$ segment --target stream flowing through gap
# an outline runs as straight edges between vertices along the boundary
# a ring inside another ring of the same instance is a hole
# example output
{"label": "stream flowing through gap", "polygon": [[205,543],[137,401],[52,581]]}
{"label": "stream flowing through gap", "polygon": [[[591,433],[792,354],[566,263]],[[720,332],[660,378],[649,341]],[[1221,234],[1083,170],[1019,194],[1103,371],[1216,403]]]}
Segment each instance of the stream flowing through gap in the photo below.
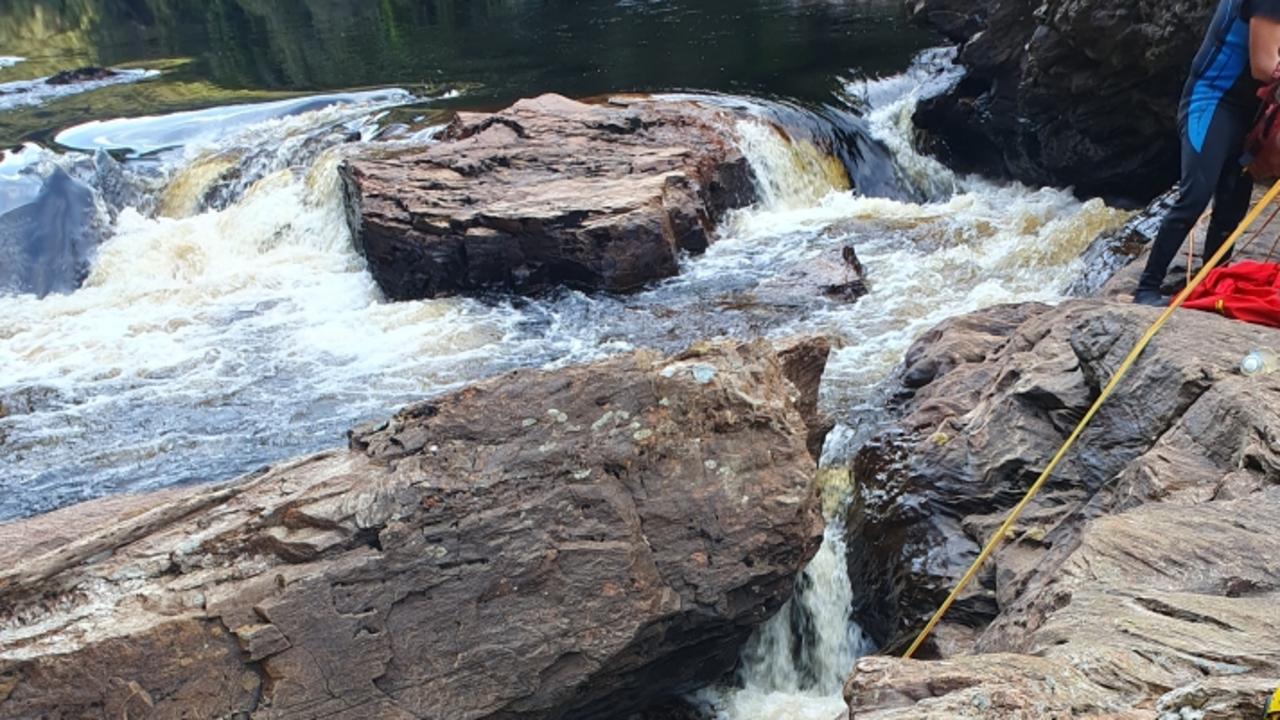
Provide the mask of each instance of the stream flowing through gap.
{"label": "stream flowing through gap", "polygon": [[[68,295],[0,295],[0,522],[104,495],[226,479],[273,461],[341,444],[347,427],[388,414],[405,403],[517,367],[557,367],[648,346],[671,352],[706,338],[827,334],[837,342],[822,388],[822,404],[842,421],[824,451],[824,465],[842,465],[877,412],[877,391],[916,336],[947,317],[1003,302],[1056,301],[1079,270],[1077,257],[1095,235],[1125,218],[1097,201],[1080,202],[1066,191],[997,184],[957,175],[913,150],[910,116],[917,101],[959,80],[950,50],[929,50],[901,74],[880,79],[839,81],[838,102],[818,108],[731,95],[695,96],[739,110],[741,145],[755,173],[762,201],[729,217],[707,254],[683,259],[680,276],[624,297],[563,291],[535,299],[489,298],[386,303],[352,247],[335,169],[343,158],[368,143],[428,143],[438,127],[431,106],[451,98],[393,89],[219,107],[147,118],[97,120],[60,131],[57,152],[31,143],[0,161],[0,213],[23,207],[41,192],[37,176],[58,167],[93,190],[93,216],[106,235],[82,288]],[[705,690],[696,699],[723,720],[831,720],[843,711],[840,687],[855,658],[871,650],[850,617],[851,596],[838,520],[848,487],[824,487],[830,523],[822,549],[800,579],[797,597],[751,639],[733,687]],[[826,298],[804,279],[834,261],[846,244],[856,246],[873,291],[854,305]]]}

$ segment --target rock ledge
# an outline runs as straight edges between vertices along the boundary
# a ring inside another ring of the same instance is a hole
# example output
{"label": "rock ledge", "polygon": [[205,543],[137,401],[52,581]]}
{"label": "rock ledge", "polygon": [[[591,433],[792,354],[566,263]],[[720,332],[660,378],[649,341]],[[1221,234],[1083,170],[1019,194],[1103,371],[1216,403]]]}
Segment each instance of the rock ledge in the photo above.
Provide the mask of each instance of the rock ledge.
{"label": "rock ledge", "polygon": [[342,166],[352,235],[378,283],[391,300],[404,300],[497,289],[531,293],[557,284],[592,290],[629,291],[677,273],[680,252],[703,252],[710,242],[713,226],[727,210],[748,204],[756,198],[749,167],[734,141],[734,115],[690,101],[620,99],[597,106],[546,94],[493,114],[460,113],[436,145],[405,151],[373,151]]}

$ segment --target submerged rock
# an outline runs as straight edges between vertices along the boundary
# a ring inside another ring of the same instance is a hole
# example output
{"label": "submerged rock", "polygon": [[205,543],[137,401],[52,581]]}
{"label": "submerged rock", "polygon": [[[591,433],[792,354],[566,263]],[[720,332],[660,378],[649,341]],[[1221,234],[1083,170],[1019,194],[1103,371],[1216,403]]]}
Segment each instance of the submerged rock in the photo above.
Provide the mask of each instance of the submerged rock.
{"label": "submerged rock", "polygon": [[1012,177],[1032,185],[1074,186],[1079,194],[1145,204],[1177,180],[1179,150],[1175,112],[1186,75],[1216,3],[1205,0],[1178,0],[1162,3],[1135,3],[1122,0],[978,0],[967,13],[956,0],[910,0],[906,5],[918,20],[929,22],[954,38],[968,33],[959,57],[968,74],[952,91],[920,104],[915,122],[937,141],[932,148],[958,169]]}
{"label": "submerged rock", "polygon": [[363,718],[621,718],[717,678],[734,666],[741,645],[791,594],[794,577],[818,548],[822,531],[802,410],[817,387],[801,380],[822,343],[787,351],[811,360],[785,365],[771,345],[710,344],[671,359],[644,352],[565,370],[516,372],[404,410],[389,422],[352,431],[351,447],[286,463],[226,485],[99,501],[0,528],[0,716]]}
{"label": "submerged rock", "polygon": [[71,70],[60,71],[44,81],[49,85],[69,85],[79,83],[98,81],[109,79],[118,76],[117,72],[108,68],[93,66],[88,66]]}
{"label": "submerged rock", "polygon": [[701,252],[709,245],[712,227],[725,212],[755,199],[749,166],[734,142],[732,114],[688,101],[632,100],[590,105],[547,94],[493,114],[460,113],[438,144],[406,151],[375,150],[341,167],[354,239],[382,290],[395,301],[497,288],[529,293],[553,285],[626,292],[677,273],[680,252]]}
{"label": "submerged rock", "polygon": [[43,181],[39,194],[32,202],[0,215],[0,293],[31,293],[41,297],[53,293],[67,293],[77,289],[89,273],[92,257],[102,237],[93,190],[56,167]]}
{"label": "submerged rock", "polygon": [[[881,659],[860,662],[847,688],[852,715],[857,718],[1114,716],[1135,717],[1195,708],[1217,684],[1262,687],[1280,675],[1280,537],[1271,529],[1280,507],[1280,376],[1244,377],[1237,370],[1240,358],[1255,347],[1280,347],[1280,332],[1184,310],[1157,337],[1108,403],[921,654],[947,657],[945,664]],[[1033,305],[999,307],[949,321],[924,338],[909,354],[896,400],[902,419],[860,451],[855,468],[859,491],[849,516],[850,573],[855,587],[866,589],[856,613],[889,652],[900,650],[925,622],[1083,414],[1158,311],[1093,300],[1069,302],[1058,308]],[[1240,707],[1240,688],[1220,705]],[[1259,716],[1265,695],[1253,698]]]}

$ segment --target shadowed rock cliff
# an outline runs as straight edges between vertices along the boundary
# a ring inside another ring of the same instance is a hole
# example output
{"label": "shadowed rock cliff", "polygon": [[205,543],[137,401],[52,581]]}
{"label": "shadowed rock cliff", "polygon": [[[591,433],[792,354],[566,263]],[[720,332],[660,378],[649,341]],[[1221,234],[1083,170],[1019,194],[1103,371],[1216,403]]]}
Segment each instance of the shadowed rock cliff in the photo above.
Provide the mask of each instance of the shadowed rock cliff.
{"label": "shadowed rock cliff", "polygon": [[1188,70],[1216,2],[1212,0],[1179,0],[1172,2],[1105,0],[983,0],[967,3],[950,0],[908,0],[907,9],[913,17],[964,43],[958,59],[968,74],[951,92],[920,104],[915,123],[934,139],[932,149],[959,169],[1009,177],[1034,185],[1074,186],[1079,194],[1143,203],[1169,188],[1177,179],[1179,149],[1176,120],[1177,105]]}

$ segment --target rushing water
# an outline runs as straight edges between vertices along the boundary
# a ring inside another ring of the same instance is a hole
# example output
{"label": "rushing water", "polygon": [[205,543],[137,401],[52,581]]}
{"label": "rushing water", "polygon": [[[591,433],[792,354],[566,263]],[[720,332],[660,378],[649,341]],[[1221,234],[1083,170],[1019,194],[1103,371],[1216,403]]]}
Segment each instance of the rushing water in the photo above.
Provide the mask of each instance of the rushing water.
{"label": "rushing water", "polygon": [[[30,98],[33,105],[0,106],[0,133],[30,141],[0,158],[0,213],[20,210],[38,198],[42,178],[59,168],[93,189],[93,225],[106,233],[82,289],[68,295],[0,295],[0,521],[107,494],[224,479],[272,461],[341,443],[346,428],[413,400],[516,367],[554,367],[647,346],[671,351],[706,338],[825,332],[838,343],[823,383],[823,404],[842,421],[824,452],[824,465],[839,468],[874,415],[877,390],[915,337],[944,318],[999,302],[1058,299],[1078,271],[1078,255],[1097,233],[1120,222],[1122,214],[1059,190],[1000,185],[957,175],[914,150],[910,115],[918,99],[959,80],[949,51],[926,51],[907,67],[918,36],[896,28],[896,2],[594,0],[580,13],[560,2],[270,3],[141,0],[124,5],[97,0],[70,0],[57,6],[86,12],[77,24],[55,13],[26,13],[42,3],[14,0],[0,10],[0,82],[28,83],[74,61],[143,62],[116,83]],[[617,89],[674,91],[737,111],[739,142],[754,172],[762,201],[729,217],[707,254],[682,260],[681,275],[627,297],[559,291],[543,297],[385,302],[350,244],[335,167],[371,143],[430,143],[448,105],[482,105],[544,90],[589,94]],[[866,643],[850,616],[851,599],[839,521],[848,483],[827,486],[828,532],[793,601],[751,640],[733,686],[706,690],[698,699],[723,720],[832,720],[841,710],[840,683]],[[856,246],[873,291],[853,305],[822,295],[822,284],[842,279],[841,249]],[[156,91],[200,82],[218,92]],[[140,99],[135,112],[121,112],[120,97]],[[231,53],[226,28],[245,33]],[[317,48],[296,45],[309,30]]]}

